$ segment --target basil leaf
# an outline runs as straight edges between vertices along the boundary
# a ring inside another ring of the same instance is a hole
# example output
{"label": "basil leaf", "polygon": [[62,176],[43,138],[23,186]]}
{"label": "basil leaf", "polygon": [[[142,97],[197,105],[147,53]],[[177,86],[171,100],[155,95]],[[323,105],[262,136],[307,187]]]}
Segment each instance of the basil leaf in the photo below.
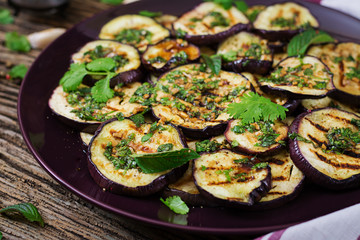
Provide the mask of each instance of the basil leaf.
{"label": "basil leaf", "polygon": [[219,55],[214,55],[210,56],[203,54],[201,55],[205,62],[205,63],[209,69],[211,69],[212,72],[217,75],[219,74],[221,67],[221,56]]}
{"label": "basil leaf", "polygon": [[248,6],[246,2],[242,0],[238,1],[236,1],[234,2],[238,10],[244,13],[248,10]]}
{"label": "basil leaf", "polygon": [[86,67],[89,71],[97,72],[102,71],[106,71],[104,72],[110,71],[116,67],[116,63],[114,59],[110,58],[100,58],[96,59],[87,64]]}
{"label": "basil leaf", "polygon": [[0,213],[17,212],[21,214],[28,220],[31,222],[39,222],[40,226],[44,227],[44,222],[36,207],[33,204],[29,203],[21,203],[15,205],[9,206],[0,210]]}
{"label": "basil leaf", "polygon": [[65,92],[66,92],[78,89],[77,88],[81,83],[83,79],[88,73],[87,69],[86,71],[85,63],[79,64],[74,64],[74,63],[70,65],[70,70],[66,72],[60,81],[60,85],[62,85]]}
{"label": "basil leaf", "polygon": [[185,202],[183,202],[181,198],[178,196],[171,196],[167,198],[165,200],[162,198],[159,199],[168,207],[173,211],[178,214],[187,214],[189,211],[189,209]]}
{"label": "basil leaf", "polygon": [[16,32],[7,32],[5,35],[5,46],[9,49],[13,51],[25,52],[29,52],[31,50],[31,46],[26,36],[20,34]]}
{"label": "basil leaf", "polygon": [[110,80],[117,74],[115,73],[110,73],[106,76],[107,77],[96,82],[94,86],[91,89],[92,96],[96,102],[106,102],[106,101],[114,96],[114,90],[110,88]]}
{"label": "basil leaf", "polygon": [[123,3],[123,0],[99,0],[103,3],[114,5],[117,5]]}
{"label": "basil leaf", "polygon": [[153,12],[145,10],[143,10],[139,12],[139,15],[153,18],[156,17],[158,17],[162,15],[162,12]]}
{"label": "basil leaf", "polygon": [[324,31],[318,31],[311,28],[293,37],[289,42],[287,52],[289,56],[303,56],[305,53],[308,47],[312,44],[331,42],[334,42],[334,39]]}
{"label": "basil leaf", "polygon": [[14,19],[11,14],[9,10],[4,8],[0,8],[0,24],[9,24],[14,22]]}
{"label": "basil leaf", "polygon": [[135,160],[138,165],[144,173],[155,173],[160,172],[174,168],[182,165],[193,159],[200,157],[200,155],[194,151],[190,149],[184,148],[186,149],[177,150],[173,151],[156,153],[146,154],[137,154],[131,155]]}
{"label": "basil leaf", "polygon": [[10,70],[9,74],[11,77],[12,78],[18,78],[23,79],[25,76],[28,70],[28,69],[24,64],[20,64],[15,66]]}

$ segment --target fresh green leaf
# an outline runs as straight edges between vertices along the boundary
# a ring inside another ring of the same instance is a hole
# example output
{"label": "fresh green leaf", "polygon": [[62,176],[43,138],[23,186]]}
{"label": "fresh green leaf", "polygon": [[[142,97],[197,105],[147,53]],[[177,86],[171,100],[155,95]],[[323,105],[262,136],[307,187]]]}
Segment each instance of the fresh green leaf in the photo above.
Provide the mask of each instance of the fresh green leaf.
{"label": "fresh green leaf", "polygon": [[14,22],[14,18],[12,17],[11,13],[8,9],[2,8],[0,8],[0,24],[9,24]]}
{"label": "fresh green leaf", "polygon": [[79,64],[74,64],[74,63],[70,65],[70,67],[69,71],[67,71],[61,79],[60,81],[60,85],[62,85],[65,92],[76,90],[77,88],[81,83],[83,79],[88,73],[88,71],[86,69],[85,63]]}
{"label": "fresh green leaf", "polygon": [[23,215],[26,219],[32,222],[39,222],[40,226],[44,227],[44,222],[36,207],[33,204],[29,203],[22,203],[10,206],[9,206],[0,210],[0,213],[2,213],[17,212]]}
{"label": "fresh green leaf", "polygon": [[232,103],[228,105],[227,112],[231,117],[242,120],[242,123],[246,124],[256,122],[261,120],[264,121],[273,121],[279,118],[285,119],[286,115],[286,111],[288,111],[286,108],[273,102],[269,99],[252,92],[242,97],[240,103]]}
{"label": "fresh green leaf", "polygon": [[136,127],[140,127],[141,125],[145,123],[145,119],[143,115],[143,113],[139,113],[134,115],[133,114],[130,118],[136,125]]}
{"label": "fresh green leaf", "polygon": [[11,77],[12,78],[18,78],[23,79],[25,76],[28,70],[28,69],[24,64],[20,64],[15,66],[10,70],[9,74]]}
{"label": "fresh green leaf", "polygon": [[162,12],[153,12],[151,11],[143,10],[139,12],[139,16],[140,15],[153,18],[156,17],[158,17],[162,15]]}
{"label": "fresh green leaf", "polygon": [[247,9],[248,11],[248,6],[246,2],[242,0],[238,1],[236,1],[234,2],[236,7],[237,7],[238,10],[244,13],[246,13]]}
{"label": "fresh green leaf", "polygon": [[307,49],[311,44],[315,44],[329,42],[334,42],[334,39],[324,31],[316,30],[310,28],[299,34],[293,37],[290,41],[288,45],[287,52],[289,56],[303,56],[305,53]]}
{"label": "fresh green leaf", "polygon": [[99,0],[103,3],[114,5],[118,5],[122,3],[123,3],[124,0]]}
{"label": "fresh green leaf", "polygon": [[203,54],[201,55],[205,62],[205,63],[210,70],[211,68],[211,70],[214,74],[218,75],[221,69],[221,56],[219,55],[214,55],[210,56]]}
{"label": "fresh green leaf", "polygon": [[1,232],[0,233],[0,240],[1,240],[3,236]]}
{"label": "fresh green leaf", "polygon": [[103,71],[110,71],[116,67],[116,63],[114,59],[110,58],[99,58],[92,61],[86,65],[86,68],[90,71],[96,72]]}
{"label": "fresh green leaf", "polygon": [[29,52],[31,50],[31,46],[26,36],[20,34],[16,32],[7,32],[5,35],[5,46],[9,49],[13,51],[25,52]]}
{"label": "fresh green leaf", "polygon": [[110,88],[110,80],[117,74],[115,73],[110,73],[106,76],[107,77],[96,82],[94,86],[91,89],[92,96],[96,102],[106,102],[106,101],[114,96],[114,90]]}
{"label": "fresh green leaf", "polygon": [[213,2],[218,4],[222,6],[223,8],[227,10],[231,8],[233,3],[233,0],[203,0],[206,2]]}
{"label": "fresh green leaf", "polygon": [[135,154],[131,156],[135,158],[136,162],[141,169],[145,173],[155,173],[160,172],[174,168],[182,165],[193,159],[200,157],[200,155],[194,151],[190,149],[185,148],[185,149],[178,150],[165,152],[146,154]]}
{"label": "fresh green leaf", "polygon": [[160,198],[161,201],[174,212],[178,214],[187,214],[189,211],[189,209],[185,202],[183,202],[181,198],[178,196],[171,196],[165,199],[167,200],[162,199],[164,198]]}

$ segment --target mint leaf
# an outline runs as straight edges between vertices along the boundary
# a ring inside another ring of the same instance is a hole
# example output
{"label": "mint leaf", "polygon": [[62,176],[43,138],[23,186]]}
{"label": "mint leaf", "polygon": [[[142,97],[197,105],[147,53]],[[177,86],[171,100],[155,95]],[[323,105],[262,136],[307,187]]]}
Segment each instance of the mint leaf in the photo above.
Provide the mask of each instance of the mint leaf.
{"label": "mint leaf", "polygon": [[158,17],[162,15],[162,12],[153,12],[145,10],[143,10],[139,12],[139,15],[153,18],[156,17]]}
{"label": "mint leaf", "polygon": [[288,45],[287,52],[289,56],[303,56],[305,53],[308,47],[312,44],[324,43],[329,42],[334,42],[334,39],[324,31],[316,30],[310,28],[299,34],[293,37],[290,41]]}
{"label": "mint leaf", "polygon": [[60,81],[60,85],[62,85],[65,92],[76,90],[79,85],[80,85],[83,79],[88,73],[88,71],[86,69],[85,63],[80,64],[78,63],[76,64],[74,63],[70,65],[70,67],[69,71],[67,71],[61,79]]}
{"label": "mint leaf", "polygon": [[4,8],[0,8],[0,24],[9,24],[14,22],[14,20],[9,10]]}
{"label": "mint leaf", "polygon": [[193,150],[185,148],[185,149],[178,150],[165,152],[146,154],[137,154],[131,155],[135,160],[138,165],[144,173],[155,173],[160,172],[174,168],[182,165],[193,159],[200,157],[200,155]]}
{"label": "mint leaf", "polygon": [[23,79],[25,76],[28,70],[28,69],[24,64],[20,64],[18,65],[17,65],[13,67],[12,68],[9,73],[10,77],[12,78],[16,78]]}
{"label": "mint leaf", "polygon": [[94,86],[91,89],[92,96],[96,102],[106,102],[106,101],[114,96],[114,90],[110,88],[110,80],[117,74],[115,73],[110,73],[106,76],[107,77],[96,82]]}
{"label": "mint leaf", "polygon": [[26,36],[19,34],[16,32],[7,32],[5,35],[5,46],[9,49],[13,51],[25,52],[29,52],[31,50],[31,46]]}
{"label": "mint leaf", "polygon": [[10,206],[9,206],[0,210],[0,213],[19,212],[18,213],[22,214],[25,218],[31,222],[39,222],[40,226],[44,227],[44,222],[36,207],[33,204],[29,203],[22,203]]}
{"label": "mint leaf", "polygon": [[99,0],[103,3],[114,5],[117,5],[123,3],[123,0]]}
{"label": "mint leaf", "polygon": [[236,1],[234,2],[237,9],[242,12],[244,13],[248,10],[248,6],[246,2],[242,0],[238,1]]}
{"label": "mint leaf", "polygon": [[86,68],[90,71],[96,72],[103,71],[107,72],[110,71],[116,67],[116,63],[114,59],[110,58],[99,58],[89,62],[86,66]]}
{"label": "mint leaf", "polygon": [[205,62],[205,63],[210,70],[211,68],[211,70],[214,74],[218,75],[221,69],[221,56],[219,55],[214,55],[210,56],[203,54],[201,55]]}
{"label": "mint leaf", "polygon": [[173,211],[178,214],[187,214],[189,211],[189,209],[187,205],[182,200],[179,196],[171,196],[167,198],[165,200],[162,198],[159,199],[168,207]]}

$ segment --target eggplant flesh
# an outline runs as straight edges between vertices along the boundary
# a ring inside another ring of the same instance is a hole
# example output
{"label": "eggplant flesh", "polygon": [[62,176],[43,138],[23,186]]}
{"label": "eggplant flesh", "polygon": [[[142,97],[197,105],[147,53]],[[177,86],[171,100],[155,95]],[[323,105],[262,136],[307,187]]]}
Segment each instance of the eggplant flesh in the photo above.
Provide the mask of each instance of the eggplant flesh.
{"label": "eggplant flesh", "polygon": [[225,130],[227,121],[229,117],[228,114],[223,112],[229,103],[239,101],[242,96],[251,90],[251,84],[245,77],[239,74],[224,71],[220,71],[219,76],[209,72],[209,69],[202,71],[202,64],[190,64],[178,67],[160,76],[155,87],[155,102],[152,108],[154,116],[164,122],[170,122],[181,127],[187,137],[194,138],[207,138],[222,134]]}
{"label": "eggplant flesh", "polygon": [[[258,201],[271,189],[271,174],[270,169],[266,163],[262,163],[253,159],[251,160],[247,155],[243,155],[232,152],[232,151],[223,149],[213,153],[203,153],[200,158],[194,160],[194,168],[193,172],[196,185],[203,196],[210,200],[224,205],[242,208],[246,208]],[[261,165],[255,165],[259,163]]]}
{"label": "eggplant flesh", "polygon": [[117,148],[118,144],[122,144],[120,150],[124,152],[126,147],[126,152],[124,156],[131,158],[131,154],[144,154],[157,152],[160,146],[164,144],[172,144],[172,150],[179,150],[186,147],[182,134],[176,127],[169,125],[160,125],[163,127],[154,131],[152,137],[148,140],[144,142],[143,137],[151,131],[151,124],[143,124],[139,127],[132,121],[128,119],[120,121],[115,119],[107,121],[99,128],[89,145],[89,160],[88,164],[91,175],[100,187],[115,193],[128,195],[141,196],[146,196],[162,190],[168,184],[180,178],[188,166],[187,164],[174,169],[161,172],[148,174],[143,172],[137,167],[135,163],[131,163],[125,166],[121,165],[117,165],[117,161],[113,159],[109,159],[106,154],[109,144],[114,148],[109,153],[121,162],[120,157],[116,155],[118,151]]}
{"label": "eggplant flesh", "polygon": [[245,32],[241,32],[228,38],[220,44],[218,49],[217,54],[221,55],[225,63],[223,65],[225,69],[230,70],[237,72],[248,72],[255,73],[263,75],[267,74],[270,70],[272,65],[272,54],[271,50],[267,47],[267,40],[262,39],[258,36],[251,33]]}
{"label": "eggplant flesh", "polygon": [[302,58],[294,57],[289,57],[281,61],[272,73],[268,76],[259,80],[259,84],[262,90],[266,92],[271,92],[279,94],[283,94],[292,98],[300,99],[303,98],[321,98],[325,96],[334,89],[332,82],[332,75],[327,66],[322,61],[315,57],[311,56],[306,56]]}
{"label": "eggplant flesh", "polygon": [[360,110],[360,109],[346,104],[344,104],[336,100],[329,97],[324,97],[326,98],[316,99],[305,99],[301,100],[301,104],[304,109],[304,111],[310,111],[316,109],[331,107],[336,108],[357,114],[359,114]]}
{"label": "eggplant flesh", "polygon": [[149,44],[154,44],[170,36],[169,30],[165,28],[151,18],[143,16],[137,15],[130,15],[126,15],[120,16],[110,21],[104,25],[101,29],[99,36],[100,39],[115,40],[119,42],[129,44],[134,46],[140,51],[144,51]]}
{"label": "eggplant flesh", "polygon": [[245,15],[234,7],[227,10],[215,3],[211,2],[203,2],[192,10],[182,15],[178,20],[173,23],[173,28],[178,34],[181,32],[185,34],[185,39],[196,44],[211,44],[220,42],[229,36],[235,33],[248,28],[249,21]]}
{"label": "eggplant flesh", "polygon": [[290,151],[291,157],[297,167],[310,179],[315,183],[331,189],[342,189],[354,187],[360,185],[360,163],[359,159],[360,155],[360,147],[359,134],[359,127],[356,123],[360,122],[360,117],[352,113],[333,108],[324,108],[301,114],[295,119],[290,128],[290,132],[296,134],[296,138],[290,140]]}

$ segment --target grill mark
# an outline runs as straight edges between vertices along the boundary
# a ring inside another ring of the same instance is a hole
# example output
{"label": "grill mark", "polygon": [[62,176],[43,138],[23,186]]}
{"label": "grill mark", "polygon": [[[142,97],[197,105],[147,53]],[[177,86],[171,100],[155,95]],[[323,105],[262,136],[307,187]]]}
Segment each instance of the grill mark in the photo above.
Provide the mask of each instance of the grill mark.
{"label": "grill mark", "polygon": [[331,160],[326,158],[327,157],[320,154],[317,152],[315,152],[315,153],[320,160],[334,167],[339,168],[343,168],[356,170],[360,169],[360,165],[356,165],[347,163],[336,163],[332,161]]}
{"label": "grill mark", "polygon": [[305,117],[304,119],[306,120],[312,125],[319,130],[324,132],[328,132],[330,130],[328,129],[327,129],[320,125],[310,120],[309,118]]}
{"label": "grill mark", "polygon": [[325,145],[327,148],[328,146],[327,142],[325,142],[321,141],[309,134],[307,136],[314,142],[319,146]]}
{"label": "grill mark", "polygon": [[276,165],[280,165],[280,166],[286,163],[284,162],[286,161],[283,161],[279,159],[273,158],[269,158],[271,159],[267,159],[268,164],[269,163],[272,163]]}
{"label": "grill mark", "polygon": [[326,116],[337,119],[338,120],[346,122],[347,124],[351,124],[351,120],[344,118],[339,117],[341,116],[337,116],[327,113]]}
{"label": "grill mark", "polygon": [[338,63],[339,67],[339,85],[342,85],[340,86],[345,87],[346,85],[345,76],[344,69],[344,65],[342,61],[341,61]]}
{"label": "grill mark", "polygon": [[272,180],[275,181],[287,181],[288,180],[287,177],[283,176],[278,176],[276,177],[272,177]]}
{"label": "grill mark", "polygon": [[272,191],[274,192],[271,191],[266,194],[268,195],[287,195],[287,193],[286,192]]}

